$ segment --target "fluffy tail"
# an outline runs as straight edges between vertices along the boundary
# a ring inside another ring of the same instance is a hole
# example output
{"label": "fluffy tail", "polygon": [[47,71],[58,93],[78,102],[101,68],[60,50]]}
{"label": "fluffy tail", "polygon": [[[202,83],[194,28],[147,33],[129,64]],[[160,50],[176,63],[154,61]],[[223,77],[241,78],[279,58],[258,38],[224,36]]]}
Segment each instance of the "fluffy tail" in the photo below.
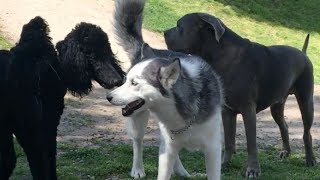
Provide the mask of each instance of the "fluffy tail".
{"label": "fluffy tail", "polygon": [[307,48],[308,48],[309,38],[310,34],[309,33],[306,37],[306,38],[304,42],[303,49],[302,47],[302,52],[306,54]]}
{"label": "fluffy tail", "polygon": [[141,29],[142,31],[143,9],[144,11],[145,0],[116,0],[116,7],[114,15],[115,21],[114,25],[115,27],[115,33],[120,44],[128,54],[130,60],[132,65],[133,65],[140,61],[141,47],[143,43],[143,39]]}
{"label": "fluffy tail", "polygon": [[16,61],[20,60],[23,61],[31,61],[35,63],[36,62],[45,60],[47,59],[42,57],[51,56],[55,56],[56,54],[55,49],[51,41],[51,37],[49,35],[50,30],[49,29],[47,22],[42,18],[40,16],[36,16],[36,17],[30,20],[30,22],[24,25],[21,33],[19,42],[17,43],[15,47],[10,50],[15,54]]}
{"label": "fluffy tail", "polygon": [[28,23],[24,25],[21,33],[19,42],[10,50],[12,54],[12,62],[10,66],[9,74],[9,78],[14,82],[16,87],[24,88],[28,90],[32,90],[39,80],[40,72],[44,70],[50,64],[57,63],[57,59],[56,52],[49,36],[49,29],[48,25],[45,20],[38,16],[37,16]]}

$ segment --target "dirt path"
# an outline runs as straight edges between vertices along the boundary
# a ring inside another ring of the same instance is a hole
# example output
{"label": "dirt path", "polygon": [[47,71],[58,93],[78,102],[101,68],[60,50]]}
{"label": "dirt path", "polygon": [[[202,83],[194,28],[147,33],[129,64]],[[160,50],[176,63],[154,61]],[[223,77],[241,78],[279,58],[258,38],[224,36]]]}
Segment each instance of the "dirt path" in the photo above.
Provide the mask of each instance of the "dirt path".
{"label": "dirt path", "polygon": [[[5,35],[14,43],[19,37],[22,25],[27,22],[36,15],[40,15],[48,21],[51,29],[51,33],[54,43],[64,38],[76,24],[82,21],[90,22],[99,25],[108,33],[113,51],[123,63],[124,68],[130,67],[126,55],[123,51],[116,43],[113,32],[112,19],[114,4],[113,0],[79,0],[77,1],[71,0],[0,0],[0,26]],[[80,145],[90,145],[92,141],[97,139],[110,142],[129,142],[124,127],[124,118],[121,116],[120,109],[112,106],[105,100],[106,91],[96,84],[96,87],[91,95],[81,100],[75,98],[69,95],[66,96],[66,108],[59,127],[59,141],[76,143]],[[268,109],[258,114],[257,132],[258,138],[259,145],[281,145],[280,134],[277,125],[272,119]],[[291,143],[294,149],[301,150],[303,145],[302,137],[303,133],[303,127],[297,105],[294,97],[289,97],[287,103],[285,112],[290,134]],[[320,144],[320,86],[316,86],[315,91],[315,121],[312,129],[313,141],[315,145],[315,149],[319,150]],[[161,36],[147,31],[143,32],[146,42],[155,47],[164,48],[165,44]],[[146,136],[146,142],[153,145],[157,144],[158,128],[153,120],[149,124]],[[245,145],[245,134],[241,117],[239,117],[237,127],[237,144],[241,146]]]}

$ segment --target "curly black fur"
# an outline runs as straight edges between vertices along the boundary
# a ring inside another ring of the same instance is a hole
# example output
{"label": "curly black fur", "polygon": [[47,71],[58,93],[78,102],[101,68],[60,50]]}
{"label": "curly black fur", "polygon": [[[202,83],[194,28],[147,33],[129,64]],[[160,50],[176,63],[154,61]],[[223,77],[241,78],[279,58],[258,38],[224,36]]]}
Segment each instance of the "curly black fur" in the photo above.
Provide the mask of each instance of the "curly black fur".
{"label": "curly black fur", "polygon": [[64,106],[63,98],[66,92],[66,90],[58,75],[61,71],[59,67],[57,55],[53,45],[51,39],[48,35],[49,31],[47,23],[40,17],[34,17],[28,24],[24,25],[19,42],[9,51],[0,51],[0,59],[1,63],[0,68],[1,97],[0,118],[0,179],[8,179],[15,167],[16,157],[13,146],[13,139],[12,134],[14,134],[27,155],[31,171],[34,179],[56,179],[56,136],[57,128]]}
{"label": "curly black fur", "polygon": [[27,156],[33,178],[41,180],[56,179],[56,145],[57,127],[64,108],[64,97],[68,89],[75,95],[80,96],[87,94],[91,91],[92,85],[91,81],[95,80],[105,88],[109,88],[122,83],[124,73],[121,69],[111,50],[107,35],[97,26],[85,23],[80,24],[62,41],[58,43],[57,48],[59,52],[59,58],[56,52],[49,36],[49,29],[47,23],[40,17],[35,17],[28,24],[24,25],[19,42],[10,51],[0,50],[0,161],[0,179],[5,180],[9,178],[15,166],[16,161],[16,157],[13,145],[13,138],[12,134],[14,134]]}
{"label": "curly black fur", "polygon": [[68,34],[64,40],[57,43],[56,47],[58,51],[60,63],[63,70],[63,78],[66,85],[71,93],[76,96],[81,96],[86,95],[92,90],[92,80],[97,81],[103,88],[109,88],[121,85],[124,77],[124,73],[120,67],[119,63],[116,59],[111,49],[107,34],[98,26],[83,22],[79,24]]}

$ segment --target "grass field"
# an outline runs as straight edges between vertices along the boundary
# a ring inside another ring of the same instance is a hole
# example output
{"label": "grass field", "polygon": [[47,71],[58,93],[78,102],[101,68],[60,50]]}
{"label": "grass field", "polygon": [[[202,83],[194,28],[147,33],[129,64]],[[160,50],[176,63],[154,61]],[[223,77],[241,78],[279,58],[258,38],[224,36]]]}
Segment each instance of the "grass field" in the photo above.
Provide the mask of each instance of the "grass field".
{"label": "grass field", "polygon": [[[12,46],[11,45],[0,33],[0,49],[8,49]],[[0,28],[1,30],[1,26]]]}
{"label": "grass field", "polygon": [[316,0],[258,0],[254,1],[250,0],[189,0],[149,0],[146,9],[146,14],[144,22],[144,27],[150,30],[158,32],[162,32],[167,29],[176,25],[176,21],[186,13],[195,12],[207,12],[220,18],[227,26],[240,35],[253,41],[266,45],[281,44],[290,45],[295,47],[301,49],[307,33],[311,33],[307,54],[313,62],[315,74],[315,83],[320,84],[320,15],[320,1]]}
{"label": "grass field", "polygon": [[[61,143],[58,146],[59,151],[58,156],[58,175],[60,180],[101,179],[131,179],[129,176],[129,170],[131,169],[132,147],[124,144],[112,145],[107,142],[96,142],[94,146],[88,147],[79,147],[74,145]],[[280,150],[272,147],[264,147],[260,152],[259,157],[261,162],[262,174],[260,179],[264,179],[268,180],[273,179],[285,180],[318,179],[320,178],[320,167],[306,168],[304,164],[303,155],[299,154],[293,154],[289,159],[281,160],[278,157],[278,151]],[[203,174],[205,173],[204,158],[201,153],[192,153],[184,151],[180,154],[183,163],[186,168],[193,177],[189,179],[207,179]],[[231,167],[223,171],[223,179],[229,180],[243,179],[243,175],[245,168],[246,156],[246,152],[240,149],[234,157]],[[147,175],[146,179],[156,179],[158,158],[158,148],[154,147],[145,147],[145,157],[144,155],[145,169]],[[20,147],[16,147],[18,154],[18,165],[15,170],[13,180],[27,179],[31,177],[28,168],[26,164],[26,160]],[[179,179],[179,177],[175,177],[172,179]]]}

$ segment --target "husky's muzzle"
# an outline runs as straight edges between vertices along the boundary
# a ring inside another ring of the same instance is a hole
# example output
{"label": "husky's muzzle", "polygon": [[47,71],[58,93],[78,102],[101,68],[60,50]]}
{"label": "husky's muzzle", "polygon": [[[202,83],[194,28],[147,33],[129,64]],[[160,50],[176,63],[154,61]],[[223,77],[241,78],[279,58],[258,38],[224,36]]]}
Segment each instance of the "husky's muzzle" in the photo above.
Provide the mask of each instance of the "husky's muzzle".
{"label": "husky's muzzle", "polygon": [[140,108],[145,104],[145,100],[140,98],[139,99],[129,103],[130,104],[128,104],[123,108],[122,109],[122,115],[124,116],[128,116],[132,114],[133,114],[134,111],[139,109]]}
{"label": "husky's muzzle", "polygon": [[[135,111],[142,107],[145,103],[145,100],[141,98],[138,99],[133,101],[127,104],[126,104],[124,108],[122,108],[122,115],[125,116],[129,116],[133,114],[134,112]],[[109,95],[106,96],[108,97],[106,97],[108,101],[112,104],[117,105],[112,102],[113,98],[113,95],[112,97],[109,93]]]}

